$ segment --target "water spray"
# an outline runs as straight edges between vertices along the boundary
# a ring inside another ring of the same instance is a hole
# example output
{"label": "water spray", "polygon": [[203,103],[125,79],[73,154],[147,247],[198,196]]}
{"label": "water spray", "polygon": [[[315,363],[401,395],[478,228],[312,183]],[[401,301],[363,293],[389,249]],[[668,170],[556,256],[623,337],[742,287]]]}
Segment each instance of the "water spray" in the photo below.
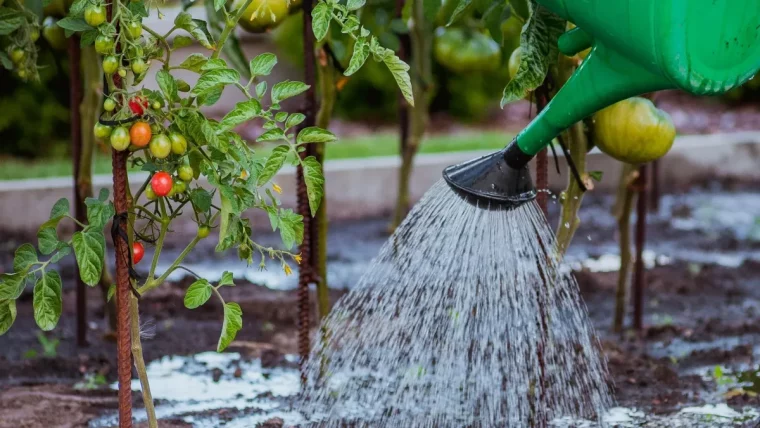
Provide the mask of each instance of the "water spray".
{"label": "water spray", "polygon": [[591,47],[591,53],[549,104],[505,149],[490,155],[446,168],[442,176],[458,192],[475,198],[517,207],[533,199],[536,195],[527,170],[527,163],[565,130],[575,123],[612,104],[637,95],[667,89],[680,89],[696,95],[714,95],[726,92],[747,82],[760,70],[760,3],[754,0],[636,0],[635,8],[629,0],[592,0],[580,2],[571,0],[537,0],[541,5],[578,26],[559,37],[559,50],[568,57]]}

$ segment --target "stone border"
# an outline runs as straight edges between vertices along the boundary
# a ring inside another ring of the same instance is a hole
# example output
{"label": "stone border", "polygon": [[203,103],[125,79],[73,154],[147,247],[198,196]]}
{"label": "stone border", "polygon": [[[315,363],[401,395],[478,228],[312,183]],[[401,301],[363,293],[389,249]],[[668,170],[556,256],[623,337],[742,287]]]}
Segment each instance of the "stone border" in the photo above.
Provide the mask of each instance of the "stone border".
{"label": "stone border", "polygon": [[[695,182],[712,178],[754,180],[760,180],[760,132],[741,132],[739,133],[679,137],[671,152],[661,161],[661,184],[664,191],[675,191],[688,188]],[[388,215],[394,207],[397,182],[395,177],[401,160],[395,156],[361,159],[352,159],[328,161],[325,166],[329,220],[356,219]],[[61,197],[72,197],[72,179],[60,178],[0,181],[0,216],[3,220],[4,229],[22,232],[34,232],[48,217],[50,207]],[[422,155],[418,156],[412,177],[410,191],[412,200],[417,201],[432,184],[440,179],[442,168],[488,153],[480,151]],[[589,170],[603,170],[604,178],[594,191],[610,191],[616,187],[621,164],[595,150],[588,157]],[[282,204],[286,206],[295,207],[295,168],[287,167],[273,180],[283,188]],[[561,175],[556,174],[551,163],[550,186],[555,191],[565,187],[567,173],[565,166],[561,165]],[[96,192],[101,188],[110,188],[111,175],[98,175],[92,178]],[[146,177],[147,173],[132,173],[129,178],[135,191]],[[264,216],[253,216],[255,227],[268,227],[269,223]],[[193,226],[189,221],[175,225],[178,232]]]}

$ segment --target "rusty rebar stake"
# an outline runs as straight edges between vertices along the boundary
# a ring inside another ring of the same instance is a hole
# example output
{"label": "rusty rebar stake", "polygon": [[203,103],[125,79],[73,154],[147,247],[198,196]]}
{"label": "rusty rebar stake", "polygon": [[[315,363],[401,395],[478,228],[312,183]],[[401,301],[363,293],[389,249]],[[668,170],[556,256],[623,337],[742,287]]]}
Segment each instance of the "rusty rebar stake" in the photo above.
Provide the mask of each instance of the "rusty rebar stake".
{"label": "rusty rebar stake", "polygon": [[639,176],[636,186],[638,190],[637,209],[637,219],[635,237],[636,252],[634,269],[633,288],[633,295],[634,315],[633,324],[636,331],[641,332],[643,328],[643,310],[644,302],[645,270],[643,257],[646,235],[647,211],[647,175],[648,169],[646,165],[642,165],[639,169]]}
{"label": "rusty rebar stake", "polygon": [[[81,71],[81,51],[79,37],[73,34],[69,39],[68,49],[70,69],[70,128],[73,165],[73,184],[74,216],[80,223],[86,223],[86,208],[78,181],[79,180],[82,145],[81,115],[80,110],[83,94]],[[87,346],[87,288],[80,276],[78,267],[75,267],[76,287],[76,306],[77,346],[82,347]],[[75,230],[82,230],[81,226],[75,224]]]}
{"label": "rusty rebar stake", "polygon": [[[132,364],[129,305],[131,290],[129,271],[130,267],[131,253],[128,243],[122,239],[114,239],[116,280],[117,342],[117,368],[118,388],[119,428],[132,428],[132,411],[131,368]],[[112,149],[113,194],[114,206],[116,214],[126,213],[129,209],[127,165],[128,151],[121,152]],[[106,7],[107,15],[107,21],[111,22],[113,14],[113,3],[108,3]],[[119,88],[123,83],[117,73],[113,75],[114,85]],[[119,225],[125,234],[128,232],[126,223],[122,221]],[[119,28],[116,24],[116,31],[118,36]],[[116,48],[117,54],[120,48],[117,44]]]}
{"label": "rusty rebar stake", "polygon": [[660,160],[656,160],[651,163],[651,184],[649,193],[650,199],[649,211],[655,213],[659,212],[661,194],[660,185]]}
{"label": "rusty rebar stake", "polygon": [[[304,230],[304,238],[300,247],[302,262],[299,270],[298,293],[299,332],[298,343],[300,359],[299,363],[300,367],[302,386],[306,383],[305,363],[309,355],[310,345],[309,335],[310,327],[310,315],[309,286],[314,280],[313,275],[315,271],[315,244],[318,237],[315,228],[316,224],[312,219],[309,205],[307,189],[304,178],[303,169],[299,166],[297,170],[297,211],[303,216]],[[316,68],[315,43],[312,26],[311,15],[314,0],[303,0],[303,7],[304,81],[309,87],[303,101],[302,112],[306,117],[299,130],[316,124]],[[306,145],[306,150],[301,153],[301,157],[314,156],[316,147],[313,145]]]}

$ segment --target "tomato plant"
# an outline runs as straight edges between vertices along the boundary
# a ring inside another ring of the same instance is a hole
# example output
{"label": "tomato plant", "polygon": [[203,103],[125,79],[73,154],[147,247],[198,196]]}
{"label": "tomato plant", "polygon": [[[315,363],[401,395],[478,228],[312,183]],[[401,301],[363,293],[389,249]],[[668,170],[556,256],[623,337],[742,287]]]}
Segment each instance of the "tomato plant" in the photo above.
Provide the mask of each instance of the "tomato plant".
{"label": "tomato plant", "polygon": [[[291,251],[303,238],[303,217],[282,205],[273,193],[282,191],[270,181],[286,163],[302,167],[312,216],[318,209],[323,193],[322,167],[314,156],[300,156],[307,144],[334,142],[335,136],[323,128],[303,125],[305,114],[283,111],[281,103],[310,89],[302,82],[286,80],[269,84],[266,80],[278,62],[271,53],[260,54],[242,67],[220,58],[221,49],[254,0],[233,6],[217,0],[207,7],[227,17],[216,36],[209,31],[206,23],[180,11],[167,33],[161,35],[142,22],[153,11],[141,0],[111,2],[107,15],[102,4],[92,0],[74,0],[68,15],[56,23],[67,35],[78,34],[82,46],[93,46],[105,67],[106,101],[95,132],[105,137],[108,126],[111,147],[138,168],[151,174],[131,198],[126,212],[117,212],[106,191],[86,200],[87,224],[71,218],[65,198],[55,203],[49,221],[41,226],[36,247],[25,243],[16,253],[14,272],[0,275],[0,335],[6,332],[16,319],[15,301],[28,283],[35,283],[34,303],[36,324],[47,331],[56,325],[61,313],[61,280],[51,266],[73,252],[83,281],[92,286],[100,280],[105,254],[104,224],[112,220],[117,225],[113,239],[131,242],[134,264],[144,256],[143,242],[152,242],[156,247],[150,264],[140,278],[130,278],[138,297],[162,285],[196,246],[214,230],[217,235],[216,251],[235,250],[243,262],[266,266],[267,259],[277,262],[288,275],[292,270],[289,263],[300,263],[300,255]],[[408,66],[360,25],[353,11],[362,5],[353,1],[344,6],[333,1],[316,3],[313,14],[314,36],[323,40],[332,22],[356,40],[348,74],[355,73],[370,56],[386,65],[412,104]],[[189,309],[204,305],[213,294],[222,304],[223,319],[217,350],[222,351],[230,344],[242,326],[242,310],[237,303],[225,301],[219,288],[234,285],[232,275],[227,271],[217,283],[199,277],[186,291],[185,304]],[[184,211],[198,223],[198,233],[164,271],[158,271],[164,240],[172,223]],[[243,212],[253,209],[267,213],[273,229],[279,231],[283,245],[279,249],[258,244],[254,239],[250,222]],[[276,145],[267,156],[258,156],[234,129],[250,121],[262,123],[263,131],[255,140]],[[202,109],[215,104],[227,87],[242,94],[244,99],[219,120],[208,119]],[[173,52],[196,42],[211,53],[193,53],[170,66]],[[64,219],[70,219],[83,228],[69,239],[59,236],[55,226]],[[141,354],[134,354],[139,376],[146,389],[146,408],[152,408]],[[150,67],[156,65],[157,90],[146,89],[142,84]],[[20,63],[34,59],[35,53],[19,45],[13,45],[24,49],[25,57],[16,52],[13,57]],[[197,81],[191,85],[174,73],[196,73]],[[139,331],[132,331],[133,349],[139,349]],[[125,303],[136,311],[138,302],[134,299]],[[123,193],[114,197],[117,202],[128,199]],[[151,426],[155,426],[155,416],[148,409]],[[125,226],[126,236],[121,236],[118,222]],[[19,24],[25,34],[32,31]]]}
{"label": "tomato plant", "polygon": [[6,69],[14,71],[17,77],[23,80],[39,80],[36,67],[38,50],[35,44],[39,37],[41,27],[38,17],[42,15],[42,3],[28,4],[19,0],[10,0],[0,3],[0,64]]}

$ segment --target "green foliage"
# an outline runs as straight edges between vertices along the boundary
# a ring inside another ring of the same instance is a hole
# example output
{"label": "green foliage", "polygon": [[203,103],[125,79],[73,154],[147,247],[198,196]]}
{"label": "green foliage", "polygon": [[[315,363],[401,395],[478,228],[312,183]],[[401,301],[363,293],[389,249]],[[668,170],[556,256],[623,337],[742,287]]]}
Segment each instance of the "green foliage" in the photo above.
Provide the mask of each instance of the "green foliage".
{"label": "green foliage", "polygon": [[542,84],[551,67],[557,60],[559,54],[557,43],[560,35],[564,33],[566,26],[566,21],[537,4],[535,0],[530,0],[528,4],[531,14],[523,29],[521,37],[522,58],[515,78],[505,87],[501,102],[502,106],[511,102],[522,99],[530,92]]}

